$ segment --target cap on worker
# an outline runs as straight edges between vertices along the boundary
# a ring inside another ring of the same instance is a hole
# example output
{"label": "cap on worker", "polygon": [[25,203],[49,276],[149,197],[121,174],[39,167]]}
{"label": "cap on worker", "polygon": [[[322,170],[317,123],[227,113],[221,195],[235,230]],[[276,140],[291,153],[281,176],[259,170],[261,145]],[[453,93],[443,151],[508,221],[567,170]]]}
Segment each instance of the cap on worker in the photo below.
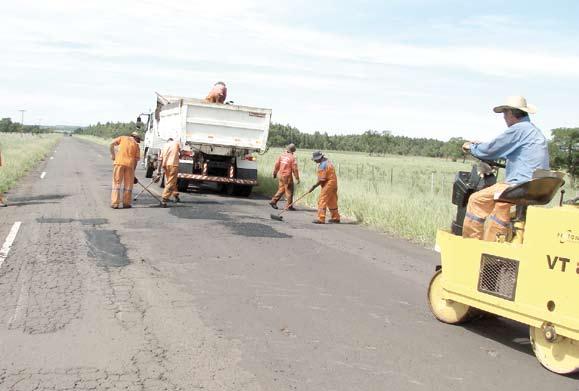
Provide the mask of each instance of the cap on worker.
{"label": "cap on worker", "polygon": [[295,144],[291,143],[287,146],[287,151],[292,152],[292,153],[296,151],[296,147]]}
{"label": "cap on worker", "polygon": [[506,100],[505,104],[496,107],[492,110],[496,113],[502,113],[506,110],[512,109],[516,109],[532,114],[536,113],[537,109],[534,105],[528,104],[526,99],[522,96],[509,96]]}
{"label": "cap on worker", "polygon": [[133,138],[138,139],[139,142],[141,139],[141,137],[139,133],[137,132],[132,132],[131,135]]}
{"label": "cap on worker", "polygon": [[314,160],[314,161],[322,159],[324,156],[322,152],[323,151],[316,150],[318,151],[314,151],[312,155],[312,160]]}

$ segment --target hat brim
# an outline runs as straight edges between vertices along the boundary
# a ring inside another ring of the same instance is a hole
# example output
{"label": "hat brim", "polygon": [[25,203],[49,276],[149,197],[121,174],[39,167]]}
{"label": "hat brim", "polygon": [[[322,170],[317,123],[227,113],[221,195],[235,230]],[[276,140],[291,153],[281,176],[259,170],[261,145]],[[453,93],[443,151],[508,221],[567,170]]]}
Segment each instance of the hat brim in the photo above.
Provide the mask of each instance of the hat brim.
{"label": "hat brim", "polygon": [[527,107],[516,107],[505,105],[498,106],[493,108],[494,113],[502,113],[506,111],[507,110],[513,109],[517,109],[526,112],[530,114],[533,114],[537,112],[537,108],[534,106],[529,104]]}

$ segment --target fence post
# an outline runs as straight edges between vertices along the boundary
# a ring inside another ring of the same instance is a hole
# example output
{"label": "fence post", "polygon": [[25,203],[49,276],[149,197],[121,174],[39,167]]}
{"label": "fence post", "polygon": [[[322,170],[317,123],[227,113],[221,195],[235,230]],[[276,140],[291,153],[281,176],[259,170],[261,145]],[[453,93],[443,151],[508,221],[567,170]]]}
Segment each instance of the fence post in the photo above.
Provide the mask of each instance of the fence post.
{"label": "fence post", "polygon": [[431,194],[435,193],[434,192],[434,174],[436,173],[432,172],[431,175]]}

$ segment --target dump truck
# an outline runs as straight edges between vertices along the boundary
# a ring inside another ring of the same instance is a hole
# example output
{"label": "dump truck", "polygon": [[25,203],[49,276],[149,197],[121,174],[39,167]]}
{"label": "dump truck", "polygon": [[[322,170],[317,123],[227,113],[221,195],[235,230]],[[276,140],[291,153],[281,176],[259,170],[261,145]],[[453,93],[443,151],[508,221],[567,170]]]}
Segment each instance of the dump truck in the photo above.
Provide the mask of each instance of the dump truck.
{"label": "dump truck", "polygon": [[182,151],[179,162],[178,187],[180,191],[186,191],[189,187],[212,183],[221,191],[231,195],[248,197],[251,193],[253,187],[257,185],[257,154],[265,153],[272,110],[268,109],[230,104],[215,104],[199,99],[176,96],[158,95],[155,113],[140,114],[137,119],[137,126],[145,130],[144,145],[144,162],[146,166],[146,177],[151,178],[157,168],[162,147],[170,138],[180,142]]}

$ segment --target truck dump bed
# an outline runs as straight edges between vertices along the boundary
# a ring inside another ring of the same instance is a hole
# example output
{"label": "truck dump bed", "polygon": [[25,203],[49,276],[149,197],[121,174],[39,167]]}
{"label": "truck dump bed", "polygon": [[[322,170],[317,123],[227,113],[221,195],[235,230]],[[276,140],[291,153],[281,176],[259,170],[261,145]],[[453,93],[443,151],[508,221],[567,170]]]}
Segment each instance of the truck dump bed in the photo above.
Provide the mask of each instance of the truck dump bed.
{"label": "truck dump bed", "polygon": [[193,145],[201,146],[205,145],[229,147],[240,149],[246,149],[254,151],[264,151],[266,147],[272,110],[267,109],[233,105],[206,103],[208,102],[199,99],[170,96],[163,96],[165,103],[158,113],[157,130],[160,137],[164,139],[171,137]]}

